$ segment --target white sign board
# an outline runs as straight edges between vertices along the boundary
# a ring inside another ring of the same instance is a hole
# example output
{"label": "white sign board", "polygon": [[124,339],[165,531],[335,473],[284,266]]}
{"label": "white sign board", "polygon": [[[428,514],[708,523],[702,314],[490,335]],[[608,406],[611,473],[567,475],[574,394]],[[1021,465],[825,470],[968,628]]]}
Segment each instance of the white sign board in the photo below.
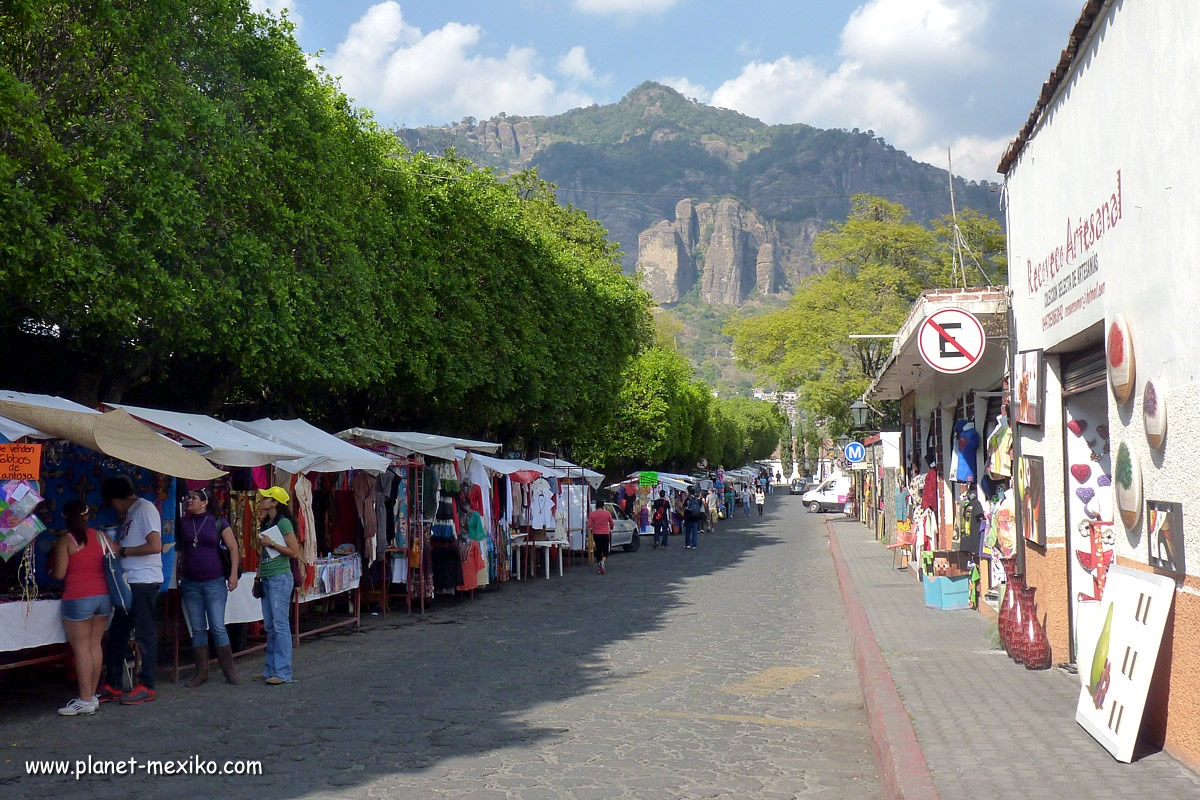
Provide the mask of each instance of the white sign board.
{"label": "white sign board", "polygon": [[1075,720],[1119,761],[1131,763],[1167,617],[1171,608],[1175,587],[1172,578],[1113,565],[1108,572],[1103,595],[1099,601],[1080,602],[1077,606],[1078,641],[1077,666],[1082,685]]}
{"label": "white sign board", "polygon": [[964,372],[977,364],[982,356],[986,345],[986,337],[981,323],[973,314],[957,308],[946,308],[931,314],[921,325],[918,335],[918,347],[924,361],[937,371],[952,374]]}

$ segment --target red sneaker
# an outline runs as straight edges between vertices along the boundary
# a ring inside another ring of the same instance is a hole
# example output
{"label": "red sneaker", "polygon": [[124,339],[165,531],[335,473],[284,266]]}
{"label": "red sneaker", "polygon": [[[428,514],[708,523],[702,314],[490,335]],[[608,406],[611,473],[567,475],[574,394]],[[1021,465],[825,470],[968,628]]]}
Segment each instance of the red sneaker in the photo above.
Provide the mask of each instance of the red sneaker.
{"label": "red sneaker", "polygon": [[111,702],[116,702],[120,701],[124,693],[121,689],[117,689],[106,683],[102,683],[98,686],[96,694],[97,698],[100,703]]}
{"label": "red sneaker", "polygon": [[156,694],[154,690],[139,684],[130,691],[121,696],[119,702],[124,705],[132,705],[141,704],[155,700]]}

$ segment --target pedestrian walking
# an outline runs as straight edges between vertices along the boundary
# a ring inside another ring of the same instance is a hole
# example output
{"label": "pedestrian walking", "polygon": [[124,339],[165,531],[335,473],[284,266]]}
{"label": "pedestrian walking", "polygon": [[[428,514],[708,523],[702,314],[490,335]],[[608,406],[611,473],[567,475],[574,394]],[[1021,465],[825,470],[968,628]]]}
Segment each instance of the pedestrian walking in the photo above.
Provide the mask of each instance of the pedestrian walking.
{"label": "pedestrian walking", "polygon": [[743,508],[743,516],[747,517],[751,515],[752,494],[748,484],[742,484],[740,495]]}
{"label": "pedestrian walking", "polygon": [[697,549],[698,543],[698,533],[700,521],[703,512],[701,504],[693,489],[689,489],[684,507],[685,549]]}
{"label": "pedestrian walking", "polygon": [[61,532],[55,545],[52,578],[65,581],[61,602],[64,629],[74,657],[78,695],[57,711],[60,716],[93,715],[99,707],[97,693],[104,662],[102,642],[113,609],[104,572],[104,556],[106,551],[115,552],[117,547],[103,534],[88,526],[89,508],[80,500],[71,500],[64,505],[63,513],[68,531]]}
{"label": "pedestrian walking", "polygon": [[652,520],[654,527],[654,548],[658,549],[661,536],[661,544],[663,548],[668,547],[671,524],[670,520],[671,510],[671,503],[666,497],[666,490],[660,490],[659,496],[654,502],[652,509]]}
{"label": "pedestrian walking", "polygon": [[732,518],[735,510],[737,496],[734,488],[732,484],[726,486],[725,494],[726,516],[727,520]]}
{"label": "pedestrian walking", "polygon": [[592,534],[595,547],[595,554],[598,560],[598,574],[602,575],[606,574],[606,559],[610,551],[611,533],[615,521],[612,515],[606,508],[602,499],[596,499],[595,510],[589,513],[587,520],[587,525]]}
{"label": "pedestrian walking", "polygon": [[[105,651],[106,681],[97,687],[99,702],[119,702],[124,705],[134,705],[154,701],[156,696],[154,688],[157,669],[157,605],[163,577],[162,560],[161,514],[153,503],[137,496],[127,478],[110,478],[101,484],[101,494],[105,501],[116,510],[122,520],[116,542],[118,555],[131,590],[132,602],[129,611],[115,608]],[[131,632],[135,637],[142,660],[135,686],[128,693],[120,690]]]}
{"label": "pedestrian walking", "polygon": [[262,549],[258,576],[261,581],[261,599],[266,645],[263,679],[269,685],[278,685],[292,682],[292,634],[290,622],[291,601],[294,583],[290,560],[299,557],[300,550],[295,531],[295,524],[287,507],[290,497],[286,490],[277,485],[266,489],[259,489],[258,514],[260,521],[259,543]]}
{"label": "pedestrian walking", "polygon": [[225,612],[228,595],[237,589],[240,552],[230,524],[223,518],[217,517],[210,509],[212,498],[207,489],[201,488],[189,492],[186,503],[186,511],[178,531],[176,547],[180,563],[180,600],[186,611],[192,639],[192,653],[197,673],[185,685],[193,688],[202,685],[209,678],[209,634],[210,630],[220,666],[227,682],[235,685],[239,683],[234,666],[229,636],[225,626]]}
{"label": "pedestrian walking", "polygon": [[709,524],[709,531],[715,531],[718,519],[718,510],[719,504],[717,492],[714,490],[709,492],[706,498],[707,513]]}
{"label": "pedestrian walking", "polygon": [[757,507],[758,517],[763,515],[766,498],[766,492],[760,487],[755,496],[755,503]]}

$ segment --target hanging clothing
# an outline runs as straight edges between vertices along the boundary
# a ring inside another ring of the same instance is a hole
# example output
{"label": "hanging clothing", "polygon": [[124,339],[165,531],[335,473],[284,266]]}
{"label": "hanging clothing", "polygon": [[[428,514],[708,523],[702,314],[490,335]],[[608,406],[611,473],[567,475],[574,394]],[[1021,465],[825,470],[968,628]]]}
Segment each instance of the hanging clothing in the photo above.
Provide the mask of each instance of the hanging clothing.
{"label": "hanging clothing", "polygon": [[926,474],[922,494],[921,508],[936,511],[938,503],[938,483],[936,470],[931,470]]}
{"label": "hanging clothing", "polygon": [[304,564],[315,564],[318,552],[317,537],[317,527],[314,516],[312,484],[305,474],[298,474],[293,485],[293,496],[296,502],[296,515],[300,526],[301,560]]}
{"label": "hanging clothing", "polygon": [[377,525],[376,499],[377,493],[377,478],[364,471],[358,471],[351,483],[351,488],[354,498],[357,517],[362,526],[363,536],[363,545],[365,560],[368,565],[374,562],[376,553]]}
{"label": "hanging clothing", "polygon": [[375,514],[376,522],[375,538],[376,554],[382,554],[393,539],[392,513],[392,503],[394,499],[395,476],[390,469],[378,475],[376,479],[376,491]]}
{"label": "hanging clothing", "polygon": [[987,447],[988,452],[987,473],[998,479],[1010,478],[1012,473],[1013,433],[1006,416],[1002,415],[997,420],[998,424],[988,440]]}
{"label": "hanging clothing", "polygon": [[549,484],[544,478],[540,478],[531,485],[532,493],[530,504],[530,527],[535,530],[548,530],[556,527],[554,511],[554,494]]}
{"label": "hanging clothing", "polygon": [[966,423],[960,430],[956,438],[955,448],[958,464],[954,479],[959,482],[974,482],[977,478],[977,465],[978,451],[981,441],[980,435],[972,424]]}

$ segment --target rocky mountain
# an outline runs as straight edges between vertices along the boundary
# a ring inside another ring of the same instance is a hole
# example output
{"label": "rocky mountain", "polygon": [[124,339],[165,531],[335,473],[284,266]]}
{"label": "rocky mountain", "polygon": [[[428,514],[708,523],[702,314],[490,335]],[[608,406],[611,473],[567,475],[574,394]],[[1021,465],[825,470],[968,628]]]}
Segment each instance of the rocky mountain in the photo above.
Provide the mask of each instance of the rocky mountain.
{"label": "rocky mountain", "polygon": [[[846,218],[853,193],[879,194],[906,204],[916,220],[926,221],[950,212],[946,170],[916,161],[869,131],[822,130],[805,125],[769,125],[734,111],[706,106],[662,85],[648,81],[613,105],[584,107],[551,117],[499,117],[481,122],[469,117],[454,125],[397,131],[411,149],[442,153],[450,148],[479,164],[512,171],[535,166],[542,177],[559,185],[560,200],[580,207],[599,220],[622,247],[626,270],[637,270],[656,301],[667,306],[694,297],[718,307],[735,307],[758,298],[787,295],[800,279],[814,271],[812,240],[827,223]],[[974,208],[1002,220],[996,185],[955,179],[955,196],[960,208]]]}

